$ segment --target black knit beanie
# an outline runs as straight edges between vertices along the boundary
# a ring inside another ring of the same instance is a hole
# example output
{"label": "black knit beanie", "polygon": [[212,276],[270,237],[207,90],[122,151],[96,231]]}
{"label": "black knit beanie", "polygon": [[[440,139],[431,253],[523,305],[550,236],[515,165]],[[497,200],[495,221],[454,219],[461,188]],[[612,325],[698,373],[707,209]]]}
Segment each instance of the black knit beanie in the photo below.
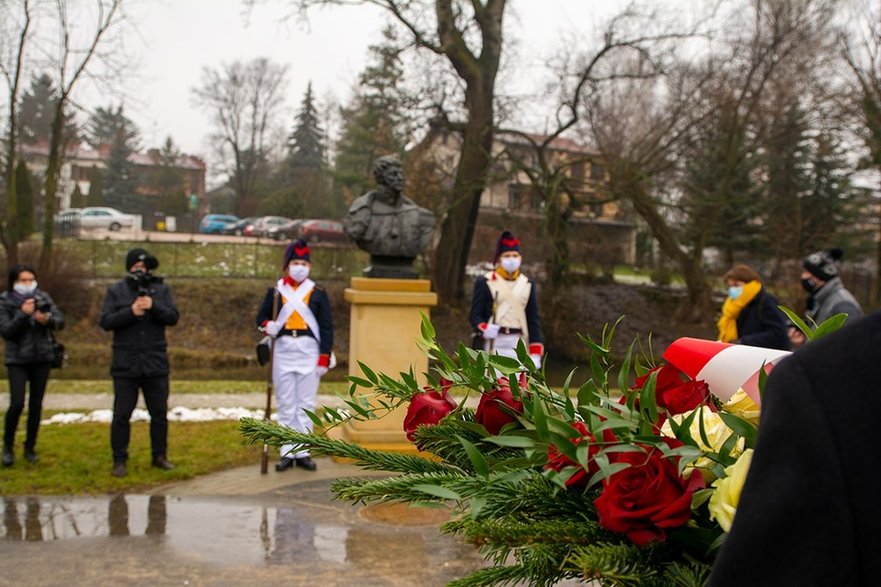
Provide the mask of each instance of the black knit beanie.
{"label": "black knit beanie", "polygon": [[813,275],[822,280],[827,282],[838,276],[840,271],[840,262],[843,257],[843,250],[836,248],[826,251],[818,251],[807,256],[803,261],[803,267]]}
{"label": "black knit beanie", "polygon": [[126,271],[129,271],[133,265],[134,265],[139,261],[143,261],[146,269],[150,271],[157,268],[159,264],[158,260],[147,251],[141,248],[134,248],[129,250],[126,256]]}

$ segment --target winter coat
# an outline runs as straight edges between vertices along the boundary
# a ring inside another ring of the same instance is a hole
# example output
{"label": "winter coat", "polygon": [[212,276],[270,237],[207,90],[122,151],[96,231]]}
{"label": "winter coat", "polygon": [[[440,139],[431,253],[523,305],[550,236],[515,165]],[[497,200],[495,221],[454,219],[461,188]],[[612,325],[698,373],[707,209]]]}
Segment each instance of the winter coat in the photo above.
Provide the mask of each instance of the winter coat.
{"label": "winter coat", "polygon": [[814,585],[881,586],[881,486],[881,445],[875,441],[881,409],[877,366],[881,361],[881,313],[876,313],[806,346],[780,362],[770,374],[763,396],[761,417],[753,456],[732,527],[720,551],[707,586],[712,587],[769,586],[798,587]]}
{"label": "winter coat", "polygon": [[52,314],[46,326],[39,324],[32,317],[25,314],[20,307],[24,300],[11,291],[0,292],[0,335],[6,341],[5,358],[5,365],[26,365],[38,363],[50,363],[53,359],[52,331],[64,329],[64,316],[50,296],[44,291],[38,290],[31,296],[37,300],[37,308]]}
{"label": "winter coat", "polygon": [[737,343],[746,345],[783,350],[789,350],[789,342],[786,317],[778,307],[778,302],[775,297],[768,293],[762,288],[758,294],[742,309],[736,320],[738,337]]}
{"label": "winter coat", "polygon": [[[493,297],[488,284],[486,276],[481,276],[476,279],[473,290],[469,318],[470,324],[475,332],[479,332],[479,325],[490,321],[493,314]],[[543,343],[544,341],[538,309],[536,286],[535,282],[530,282],[531,287],[528,300],[525,309],[525,313],[529,338],[529,343]]]}
{"label": "winter coat", "polygon": [[840,313],[847,313],[849,323],[861,317],[863,313],[857,300],[844,286],[839,276],[835,277],[814,293],[809,299],[807,315],[819,324],[831,316]]}
{"label": "winter coat", "polygon": [[142,317],[136,317],[132,311],[131,306],[138,294],[137,283],[132,279],[127,277],[108,288],[101,310],[100,324],[103,329],[113,332],[113,347],[111,373],[112,377],[157,377],[169,374],[169,365],[165,332],[166,326],[173,326],[179,321],[179,312],[174,303],[170,290],[165,284],[152,282],[147,290],[153,301],[153,307]]}

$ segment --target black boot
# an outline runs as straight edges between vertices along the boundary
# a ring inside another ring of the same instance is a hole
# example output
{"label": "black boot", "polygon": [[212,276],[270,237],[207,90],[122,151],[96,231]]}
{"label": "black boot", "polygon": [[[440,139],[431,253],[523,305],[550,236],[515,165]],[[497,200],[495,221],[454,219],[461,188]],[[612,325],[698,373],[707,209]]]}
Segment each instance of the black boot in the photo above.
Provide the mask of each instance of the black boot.
{"label": "black boot", "polygon": [[312,459],[308,456],[304,457],[296,458],[296,466],[305,469],[309,471],[315,471],[317,468],[317,466]]}
{"label": "black boot", "polygon": [[25,448],[24,452],[24,456],[26,460],[30,463],[35,464],[39,461],[39,459],[35,451],[32,449]]}
{"label": "black boot", "polygon": [[8,446],[4,445],[2,451],[2,465],[6,467],[12,466],[14,462],[14,457],[12,448]]}
{"label": "black boot", "polygon": [[282,457],[275,465],[275,471],[281,472],[286,470],[292,468],[294,464],[294,460],[290,458],[286,457]]}

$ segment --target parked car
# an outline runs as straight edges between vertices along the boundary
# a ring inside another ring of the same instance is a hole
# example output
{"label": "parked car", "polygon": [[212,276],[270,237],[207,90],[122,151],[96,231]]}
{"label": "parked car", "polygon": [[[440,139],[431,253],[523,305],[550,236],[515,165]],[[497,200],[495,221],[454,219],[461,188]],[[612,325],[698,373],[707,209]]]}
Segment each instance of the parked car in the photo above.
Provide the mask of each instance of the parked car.
{"label": "parked car", "polygon": [[275,240],[289,240],[299,238],[299,233],[300,225],[305,221],[302,219],[295,219],[290,222],[282,225],[268,227],[266,236]]}
{"label": "parked car", "polygon": [[349,237],[345,232],[342,222],[333,220],[317,219],[310,219],[302,222],[299,227],[299,237],[309,242],[322,242],[345,243],[349,242]]}
{"label": "parked car", "polygon": [[293,219],[279,216],[264,216],[256,219],[250,230],[251,231],[245,230],[245,234],[249,236],[263,237],[267,236],[269,230],[291,222]]}
{"label": "parked car", "polygon": [[105,207],[86,207],[80,211],[79,215],[80,227],[90,229],[105,229],[111,231],[117,231],[123,228],[130,228],[134,226],[135,216],[121,212],[113,208]]}
{"label": "parked car", "polygon": [[221,234],[225,228],[229,225],[236,223],[239,219],[237,216],[225,214],[207,214],[202,219],[199,226],[199,232],[207,234]]}
{"label": "parked car", "polygon": [[246,217],[228,225],[222,230],[222,234],[241,236],[245,234],[245,229],[254,224],[258,217]]}

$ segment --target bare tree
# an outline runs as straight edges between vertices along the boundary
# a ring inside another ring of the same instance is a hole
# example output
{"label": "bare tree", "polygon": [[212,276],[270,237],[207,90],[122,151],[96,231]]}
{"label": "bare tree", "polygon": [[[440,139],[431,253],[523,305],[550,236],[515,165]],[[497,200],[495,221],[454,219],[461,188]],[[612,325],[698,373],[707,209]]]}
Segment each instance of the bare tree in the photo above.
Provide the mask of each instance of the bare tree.
{"label": "bare tree", "polygon": [[[850,68],[856,86],[855,101],[850,107],[857,112],[862,124],[857,128],[857,133],[864,143],[868,151],[868,155],[862,165],[881,173],[881,8],[864,2],[859,20],[860,27],[856,38],[842,37],[842,45],[844,57]],[[881,239],[879,239],[876,251],[877,273],[881,282]],[[881,302],[881,287],[876,287],[875,303]]]}
{"label": "bare tree", "polygon": [[237,198],[237,211],[242,216],[254,213],[258,204],[255,188],[260,164],[267,155],[267,140],[271,133],[273,122],[283,102],[287,78],[287,68],[264,58],[258,58],[246,63],[238,61],[223,65],[220,69],[204,68],[201,86],[192,90],[195,100],[208,111],[216,128],[213,136],[219,150]]}
{"label": "bare tree", "polygon": [[5,158],[3,170],[6,188],[6,212],[5,221],[0,224],[0,239],[7,253],[7,266],[10,267],[18,262],[18,246],[22,237],[14,220],[18,217],[18,194],[15,169],[17,163],[18,105],[22,73],[25,67],[25,54],[32,22],[31,5],[29,0],[24,0],[20,6],[20,11],[17,15],[11,3],[0,3],[0,35],[6,40],[0,48],[0,71],[6,83],[8,91],[7,121],[8,127],[5,134]]}
{"label": "bare tree", "polygon": [[[457,302],[464,299],[464,271],[474,233],[482,193],[486,185],[490,165],[495,116],[495,84],[499,69],[503,43],[502,24],[507,0],[360,0],[355,2],[381,7],[408,31],[414,45],[444,58],[454,70],[464,86],[464,103],[467,119],[464,124],[463,140],[454,183],[452,203],[443,219],[435,257],[434,285],[443,303]],[[287,0],[303,10],[316,6],[352,4],[347,0]]]}
{"label": "bare tree", "polygon": [[[45,177],[43,242],[39,263],[41,270],[47,270],[51,264],[53,248],[55,203],[61,165],[65,154],[65,127],[68,120],[67,111],[78,83],[87,76],[97,80],[101,74],[113,79],[118,74],[121,60],[119,53],[107,47],[113,40],[108,33],[123,21],[121,6],[124,0],[95,0],[91,2],[92,10],[80,13],[76,23],[72,22],[72,13],[84,6],[73,6],[66,0],[55,0],[52,16],[57,42],[51,46],[44,46],[44,53],[55,56],[50,59],[57,79],[58,93],[52,120],[47,168]],[[102,74],[92,71],[92,65],[103,68]],[[82,26],[88,17],[92,19],[88,25]]]}

